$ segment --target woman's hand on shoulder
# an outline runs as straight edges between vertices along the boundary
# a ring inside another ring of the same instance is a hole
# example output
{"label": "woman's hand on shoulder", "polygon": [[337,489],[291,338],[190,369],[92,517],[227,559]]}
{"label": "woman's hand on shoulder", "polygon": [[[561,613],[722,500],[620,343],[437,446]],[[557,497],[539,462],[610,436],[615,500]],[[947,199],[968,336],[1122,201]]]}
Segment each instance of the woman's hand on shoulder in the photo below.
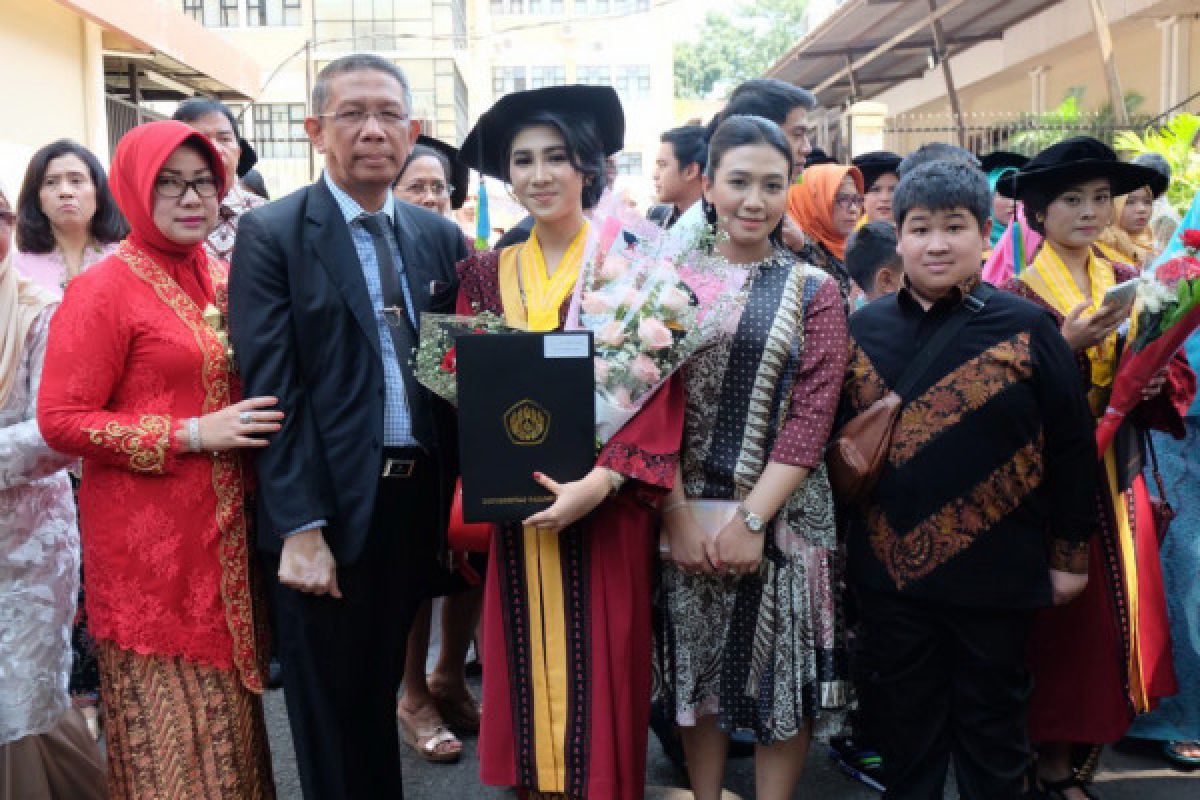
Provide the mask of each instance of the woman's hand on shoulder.
{"label": "woman's hand on shoulder", "polygon": [[222,409],[199,418],[199,451],[222,451],[241,448],[262,448],[270,444],[267,435],[280,431],[284,413],[276,409],[278,402],[277,397],[261,396],[246,399]]}

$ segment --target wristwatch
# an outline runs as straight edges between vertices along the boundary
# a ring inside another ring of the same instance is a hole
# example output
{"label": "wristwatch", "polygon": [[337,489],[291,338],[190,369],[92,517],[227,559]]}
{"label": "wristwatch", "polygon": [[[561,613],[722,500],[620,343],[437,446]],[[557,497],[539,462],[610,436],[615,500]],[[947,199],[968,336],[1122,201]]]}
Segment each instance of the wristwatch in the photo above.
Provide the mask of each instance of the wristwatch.
{"label": "wristwatch", "polygon": [[765,530],[766,522],[761,516],[749,510],[743,505],[739,505],[737,511],[746,527],[751,533],[760,534]]}

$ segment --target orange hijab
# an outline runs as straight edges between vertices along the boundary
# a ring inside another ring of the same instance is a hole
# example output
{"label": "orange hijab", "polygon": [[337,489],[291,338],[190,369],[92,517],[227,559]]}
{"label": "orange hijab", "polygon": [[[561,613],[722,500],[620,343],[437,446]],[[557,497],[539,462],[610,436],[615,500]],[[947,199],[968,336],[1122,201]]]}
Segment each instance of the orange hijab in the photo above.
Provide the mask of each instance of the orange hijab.
{"label": "orange hijab", "polygon": [[837,164],[821,164],[805,168],[799,183],[790,188],[788,194],[788,213],[804,232],[822,243],[838,260],[844,260],[847,235],[839,234],[833,222],[834,199],[846,175],[851,175],[860,196],[864,191],[863,177],[857,167]]}

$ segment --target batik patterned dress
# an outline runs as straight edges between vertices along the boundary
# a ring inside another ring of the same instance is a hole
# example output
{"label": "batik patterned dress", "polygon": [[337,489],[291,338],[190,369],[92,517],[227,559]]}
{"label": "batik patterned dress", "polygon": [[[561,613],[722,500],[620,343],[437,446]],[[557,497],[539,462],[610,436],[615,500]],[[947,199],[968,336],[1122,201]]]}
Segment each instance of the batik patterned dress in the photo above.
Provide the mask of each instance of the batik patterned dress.
{"label": "batik patterned dress", "polygon": [[[482,779],[485,784],[518,787],[535,796],[595,800],[639,800],[643,797],[651,686],[652,592],[659,503],[673,483],[682,431],[683,385],[672,379],[602,449],[595,462],[628,478],[622,490],[577,523],[556,534],[514,524],[497,526],[492,537],[483,608],[483,714],[479,746]],[[548,331],[561,324],[568,308],[569,292],[575,280],[562,270],[578,270],[581,248],[563,262],[549,280],[535,271],[544,268],[534,234],[529,243],[472,256],[460,264],[459,314],[487,311],[504,314],[510,323]],[[532,260],[535,272],[527,272],[526,256]],[[518,262],[527,281],[517,279]]]}
{"label": "batik patterned dress", "polygon": [[768,260],[751,267],[749,298],[733,332],[684,367],[687,398],[683,472],[687,497],[741,500],[753,488],[769,460],[813,469],[808,477],[767,527],[762,565],[757,575],[685,575],[671,562],[664,562],[656,628],[656,698],[680,725],[694,725],[701,716],[716,714],[723,731],[748,730],[763,744],[794,738],[810,720],[817,735],[831,735],[840,729],[847,696],[844,626],[836,591],[840,567],[832,495],[821,456],[832,425],[847,354],[846,322],[837,283],[821,270],[798,261],[790,252],[778,251]]}

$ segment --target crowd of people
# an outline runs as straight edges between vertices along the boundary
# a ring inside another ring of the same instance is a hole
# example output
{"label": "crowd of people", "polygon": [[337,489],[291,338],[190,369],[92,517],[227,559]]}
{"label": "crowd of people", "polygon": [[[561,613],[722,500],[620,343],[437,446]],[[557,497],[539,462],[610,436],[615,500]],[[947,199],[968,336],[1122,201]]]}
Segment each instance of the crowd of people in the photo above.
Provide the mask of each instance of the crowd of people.
{"label": "crowd of people", "polygon": [[[534,473],[554,502],[521,522],[492,525],[487,553],[459,553],[449,539],[460,448],[455,410],[416,381],[412,355],[423,313],[494,314],[516,329],[562,331],[626,121],[616,92],[604,86],[559,86],[507,94],[482,115],[460,148],[420,135],[407,78],[390,60],[360,53],[332,61],[316,75],[305,129],[325,164],[316,182],[269,203],[254,182],[255,155],[227,107],[205,98],[183,102],[172,120],[143,123],[121,138],[108,171],[80,144],[56,141],[33,155],[18,195],[0,191],[0,788],[16,798],[261,799],[276,796],[261,695],[281,683],[305,799],[402,798],[401,743],[435,764],[460,760],[465,736],[478,736],[479,780],[534,799],[631,800],[644,796],[648,735],[653,728],[700,800],[718,800],[731,747],[753,749],[757,798],[792,798],[814,741],[828,743],[845,768],[899,800],[942,797],[951,763],[962,798],[1086,800],[1100,747],[1132,736],[1158,743],[1176,765],[1200,765],[1200,633],[1195,624],[1199,546],[1196,379],[1183,350],[1152,380],[1110,444],[1098,454],[1095,422],[1106,413],[1134,302],[1108,291],[1141,274],[1200,222],[1200,199],[1180,225],[1163,224],[1156,204],[1172,179],[1164,162],[1124,162],[1103,142],[1080,135],[1028,157],[930,143],[911,153],[870,152],[842,165],[812,152],[812,93],[771,79],[741,83],[711,122],[663,132],[649,219],[681,236],[699,230],[710,268],[746,275],[737,314],[598,449],[592,470],[576,481]],[[490,249],[469,241],[448,216],[466,201],[470,170],[507,184],[530,218]],[[870,466],[836,455],[887,428]],[[441,652],[427,674],[434,598],[440,597]],[[482,698],[475,698],[466,675],[481,666]]]}

